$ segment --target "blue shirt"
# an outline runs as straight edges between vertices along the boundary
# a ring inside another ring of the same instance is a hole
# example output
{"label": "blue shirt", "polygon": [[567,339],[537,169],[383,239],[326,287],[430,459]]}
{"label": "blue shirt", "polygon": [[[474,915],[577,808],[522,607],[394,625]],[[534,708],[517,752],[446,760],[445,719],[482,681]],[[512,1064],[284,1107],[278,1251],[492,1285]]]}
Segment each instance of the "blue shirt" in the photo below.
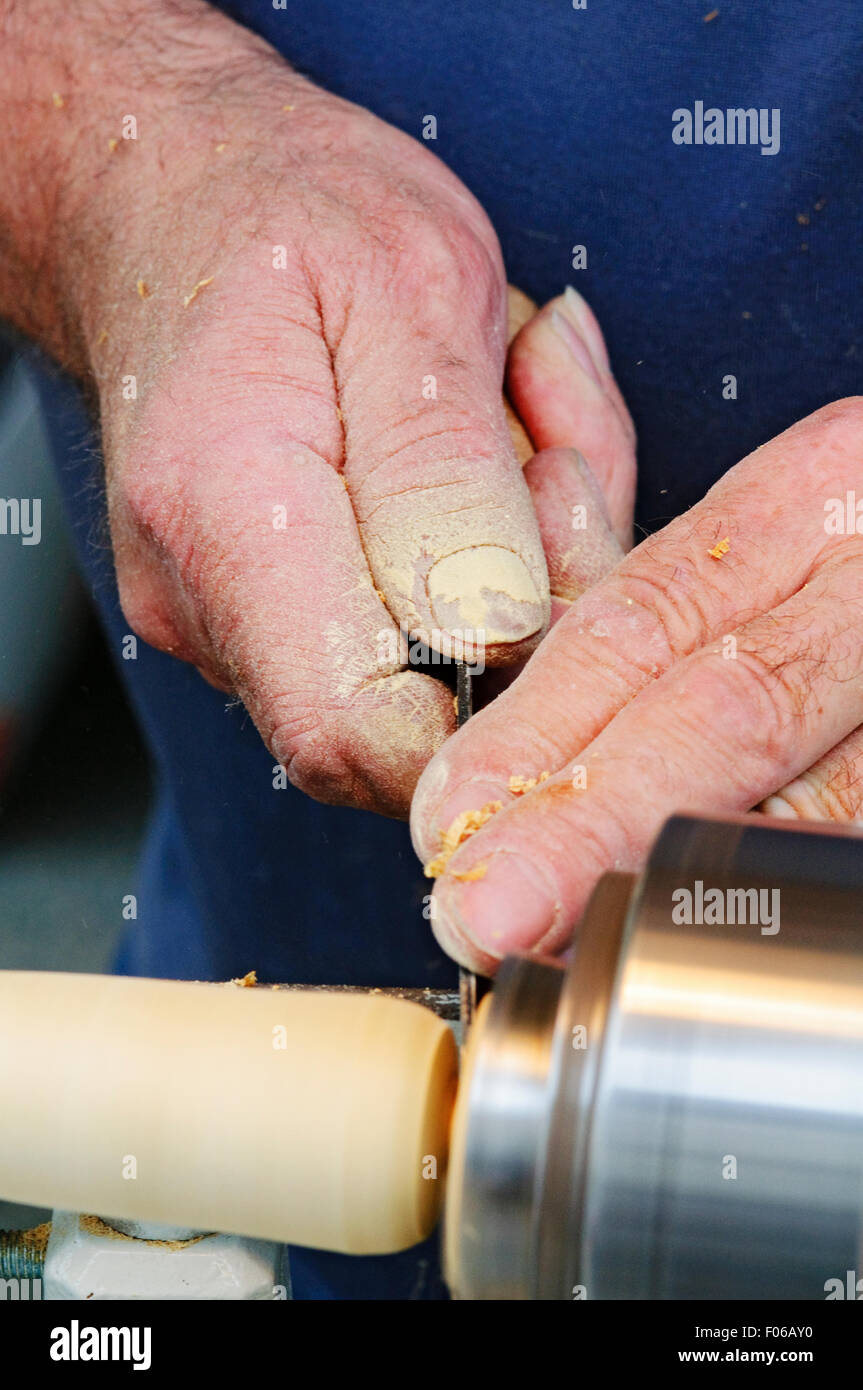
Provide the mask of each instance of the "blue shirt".
{"label": "blue shirt", "polygon": [[[501,239],[509,279],[542,302],[572,280],[597,312],[640,437],[637,524],[644,534],[696,502],[735,461],[813,409],[861,389],[860,296],[863,266],[861,153],[863,10],[832,0],[810,7],[788,0],[758,8],[748,0],[719,0],[719,16],[705,24],[709,1],[655,0],[647,6],[592,0],[580,11],[563,0],[477,0],[472,4],[326,0],[275,10],[269,0],[240,0],[224,8],[273,43],[307,76],[420,138],[426,114],[438,118],[434,150],[482,201]],[[63,483],[83,565],[155,761],[160,789],[141,871],[138,920],[130,926],[119,966],[129,972],[190,978],[226,978],[255,968],[263,980],[440,986],[455,981],[454,967],[436,947],[423,912],[424,882],[402,825],[309,801],[294,790],[273,788],[272,761],[244,710],[231,707],[189,667],[140,644],[137,662],[120,659],[126,623],[119,610],[106,535],[100,473],[74,392],[52,381],[49,387]],[[443,1291],[430,1246],[404,1256],[367,1261],[297,1252],[293,1264],[296,1297],[441,1297]],[[753,108],[780,114],[778,151],[762,155],[760,144],[679,144],[671,136],[700,101],[703,111]],[[587,268],[572,269],[573,246],[586,247]],[[736,378],[736,400],[722,393],[727,376]]]}

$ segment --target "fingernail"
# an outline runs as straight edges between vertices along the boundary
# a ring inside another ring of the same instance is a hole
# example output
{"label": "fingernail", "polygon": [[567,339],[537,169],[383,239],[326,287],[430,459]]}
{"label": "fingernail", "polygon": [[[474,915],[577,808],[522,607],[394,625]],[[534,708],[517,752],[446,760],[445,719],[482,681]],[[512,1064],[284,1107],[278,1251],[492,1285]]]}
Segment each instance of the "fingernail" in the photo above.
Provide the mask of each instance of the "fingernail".
{"label": "fingernail", "polygon": [[453,633],[472,633],[477,644],[489,646],[520,641],[540,630],[547,620],[547,606],[541,598],[530,572],[521,558],[507,548],[491,545],[481,545],[456,552],[437,561],[428,574],[427,587],[430,606],[435,621],[441,628]]}
{"label": "fingernail", "polygon": [[411,835],[416,853],[424,864],[435,858],[443,848],[443,835],[464,810],[479,810],[498,801],[504,806],[513,799],[506,779],[497,780],[488,774],[468,777],[448,790],[451,772],[445,746],[427,766],[421,775],[413,797],[410,818]]}
{"label": "fingernail", "polygon": [[570,321],[558,309],[553,309],[551,315],[551,326],[558,336],[564,343],[571,356],[581,368],[598,386],[602,386],[601,379],[595,363],[587,347]]}
{"label": "fingernail", "polygon": [[498,849],[485,859],[477,853],[478,864],[485,864],[486,872],[483,878],[465,883],[449,877],[443,880],[436,895],[435,934],[457,954],[460,940],[478,953],[500,960],[508,953],[537,949],[557,924],[561,908],[553,887],[535,863],[514,852]]}
{"label": "fingernail", "polygon": [[564,306],[570,314],[583,337],[593,360],[600,372],[610,372],[610,362],[604,339],[595,318],[586,301],[571,285],[567,285],[564,292]]}

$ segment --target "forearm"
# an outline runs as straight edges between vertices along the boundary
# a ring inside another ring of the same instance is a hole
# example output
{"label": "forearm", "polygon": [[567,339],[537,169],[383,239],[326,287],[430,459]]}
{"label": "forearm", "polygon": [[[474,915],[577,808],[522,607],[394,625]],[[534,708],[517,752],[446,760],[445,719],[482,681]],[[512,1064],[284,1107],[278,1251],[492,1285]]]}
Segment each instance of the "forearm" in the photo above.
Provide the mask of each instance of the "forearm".
{"label": "forearm", "polygon": [[168,184],[175,191],[181,165],[193,177],[205,144],[211,152],[218,140],[215,120],[230,134],[233,90],[243,72],[278,64],[282,81],[289,73],[270,48],[199,0],[132,0],[121,6],[106,0],[76,0],[74,7],[37,0],[0,0],[0,97],[8,131],[0,144],[0,313],[80,376],[89,370],[90,347],[108,328],[100,323],[117,294],[117,267],[128,269],[131,293],[135,293],[134,224],[140,208],[151,216]]}

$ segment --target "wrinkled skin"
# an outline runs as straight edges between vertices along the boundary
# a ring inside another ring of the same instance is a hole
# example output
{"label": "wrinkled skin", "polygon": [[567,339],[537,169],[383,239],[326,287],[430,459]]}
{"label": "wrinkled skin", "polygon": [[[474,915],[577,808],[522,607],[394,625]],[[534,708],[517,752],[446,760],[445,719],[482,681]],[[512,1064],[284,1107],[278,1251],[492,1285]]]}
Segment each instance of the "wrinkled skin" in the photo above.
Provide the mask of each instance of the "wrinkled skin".
{"label": "wrinkled skin", "polygon": [[[77,296],[80,373],[96,383],[104,447],[111,533],[121,600],[130,628],[149,643],[194,664],[212,684],[244,701],[264,739],[295,785],[317,798],[405,816],[419,772],[454,729],[452,692],[429,675],[402,669],[397,633],[487,632],[484,660],[491,667],[524,660],[549,622],[549,581],[540,528],[548,535],[555,589],[567,595],[579,581],[578,559],[560,550],[573,501],[586,491],[591,509],[604,507],[595,482],[572,449],[578,419],[588,420],[617,528],[627,530],[634,476],[632,428],[605,362],[594,364],[586,306],[571,295],[537,314],[522,331],[510,359],[510,399],[537,445],[552,448],[547,479],[535,460],[528,472],[539,517],[511,442],[501,394],[507,348],[507,286],[495,234],[477,202],[428,149],[365,112],[300,80],[260,42],[216,16],[231,36],[227,70],[216,95],[194,88],[195,120],[189,121],[190,92],[169,86],[136,145],[106,152],[98,202],[81,209],[81,243],[99,249]],[[455,574],[434,565],[470,550],[473,568]],[[522,320],[534,306],[513,305]]]}
{"label": "wrinkled skin", "polygon": [[[503,807],[454,854],[435,888],[433,922],[439,940],[458,960],[490,973],[511,949],[553,954],[565,951],[598,876],[608,869],[636,870],[663,821],[673,812],[742,813],[758,807],[776,816],[845,821],[860,817],[863,795],[863,536],[825,530],[825,504],[859,488],[863,461],[863,398],[826,405],[731,468],[697,506],[640,544],[570,606],[511,687],[451,740],[426,769],[415,795],[411,822],[417,851],[427,861],[458,812],[499,800]],[[524,796],[510,794],[509,776],[537,777],[552,774]],[[711,555],[726,537],[730,547]]]}
{"label": "wrinkled skin", "polygon": [[[774,813],[849,820],[860,812],[860,537],[825,534],[823,504],[859,482],[863,408],[856,399],[828,406],[742,461],[692,510],[630,553],[635,438],[595,318],[576,295],[563,296],[526,321],[507,352],[505,277],[494,232],[475,200],[427,147],[295,75],[266,44],[197,0],[134,0],[115,8],[90,0],[65,8],[0,0],[0,80],[17,128],[3,148],[0,187],[0,310],[90,386],[100,409],[112,536],[122,602],[131,628],[244,701],[268,745],[299,788],[324,799],[403,815],[424,766],[413,807],[414,843],[427,861],[458,811],[500,799],[503,808],[454,856],[435,891],[435,932],[458,959],[492,970],[508,948],[563,950],[596,878],[607,866],[635,867],[669,810],[741,811],[761,803]],[[451,692],[428,676],[404,670],[392,641],[400,626],[444,638],[487,618],[486,663],[512,673],[531,658],[513,685],[454,738]],[[511,443],[500,392],[505,373],[507,393],[537,453],[522,472]],[[515,800],[507,780],[548,771],[549,780]],[[118,139],[126,111],[136,112],[139,139]],[[551,616],[560,620],[530,657]],[[708,554],[727,534],[728,553]],[[457,878],[482,864],[484,877]]]}

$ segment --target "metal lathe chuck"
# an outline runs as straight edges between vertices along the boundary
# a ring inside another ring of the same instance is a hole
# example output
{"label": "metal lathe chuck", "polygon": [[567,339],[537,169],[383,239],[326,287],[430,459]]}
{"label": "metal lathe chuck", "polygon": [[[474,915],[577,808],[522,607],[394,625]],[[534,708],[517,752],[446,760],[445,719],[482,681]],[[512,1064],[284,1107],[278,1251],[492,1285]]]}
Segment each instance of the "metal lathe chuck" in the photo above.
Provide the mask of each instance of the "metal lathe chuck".
{"label": "metal lathe chuck", "polygon": [[538,1299],[824,1299],[826,1282],[863,1267],[863,842],[859,831],[744,818],[715,821],[678,817],[667,822],[641,875],[606,874],[591,899],[568,967],[513,957],[506,961],[473,1026],[454,1124],[445,1227],[446,1274],[459,1298]]}

